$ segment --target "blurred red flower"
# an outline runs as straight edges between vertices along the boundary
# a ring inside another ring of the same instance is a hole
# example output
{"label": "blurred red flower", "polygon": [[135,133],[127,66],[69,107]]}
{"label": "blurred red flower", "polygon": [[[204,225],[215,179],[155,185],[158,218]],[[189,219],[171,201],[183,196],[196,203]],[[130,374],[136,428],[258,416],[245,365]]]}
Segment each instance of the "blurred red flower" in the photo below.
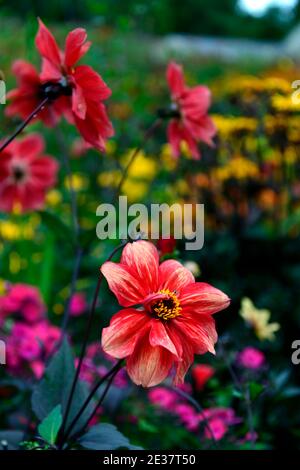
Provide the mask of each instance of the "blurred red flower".
{"label": "blurred red flower", "polygon": [[168,139],[173,151],[174,156],[178,157],[180,153],[180,146],[182,142],[186,143],[194,159],[200,159],[200,154],[197,143],[202,141],[213,147],[212,137],[216,134],[216,128],[212,120],[208,115],[208,111],[211,101],[211,97],[210,90],[205,86],[196,86],[191,88],[185,85],[182,67],[175,62],[171,62],[168,66],[166,74],[172,100],[172,112],[173,116],[168,126]]}
{"label": "blurred red flower", "polygon": [[[45,93],[45,87],[43,84],[37,71],[33,65],[23,60],[18,60],[13,63],[12,70],[15,75],[16,75],[18,88],[12,90],[7,93],[7,99],[12,102],[6,106],[5,114],[10,117],[16,115],[25,120],[38,106],[46,96]],[[41,119],[45,125],[51,127],[56,125],[68,104],[67,97],[62,95],[51,102],[51,106],[46,106],[38,113],[37,118]]]}
{"label": "blurred red flower", "polygon": [[20,211],[23,212],[42,208],[47,190],[55,185],[58,168],[58,164],[56,160],[50,156],[43,155],[44,147],[44,142],[42,136],[35,134],[31,134],[20,140],[15,140],[2,152],[0,160],[0,210],[10,212],[17,206]]}
{"label": "blurred red flower", "polygon": [[159,255],[155,246],[149,242],[140,240],[124,247],[120,263],[107,262],[100,268],[108,283],[110,288],[116,296],[120,305],[126,307],[113,316],[109,327],[103,329],[102,338],[102,345],[105,352],[116,358],[126,358],[127,372],[134,383],[145,387],[154,386],[166,378],[174,364],[176,368],[175,384],[182,383],[186,373],[193,361],[194,354],[215,353],[214,344],[218,339],[212,314],[228,307],[230,300],[224,293],[206,283],[196,283],[192,274],[177,261],[168,260],[159,265]]}
{"label": "blurred red flower", "polygon": [[194,380],[196,389],[197,391],[201,391],[210,378],[214,375],[215,371],[215,370],[212,366],[205,364],[197,364],[199,365],[195,365],[192,369],[192,376]]}
{"label": "blurred red flower", "polygon": [[36,38],[36,46],[42,58],[42,70],[39,76],[33,66],[23,61],[17,61],[12,68],[17,77],[19,88],[11,91],[8,97],[12,102],[8,107],[7,114],[11,116],[16,114],[25,119],[45,98],[49,99],[46,108],[37,116],[50,126],[55,125],[62,114],[70,122],[75,124],[78,130],[86,142],[92,146],[102,151],[105,149],[105,140],[113,135],[113,127],[107,115],[105,105],[101,102],[111,96],[111,91],[99,75],[91,67],[84,65],[75,65],[88,50],[91,44],[87,39],[86,31],[81,28],[76,28],[67,35],[64,52],[60,50],[53,35],[39,18],[39,28]]}

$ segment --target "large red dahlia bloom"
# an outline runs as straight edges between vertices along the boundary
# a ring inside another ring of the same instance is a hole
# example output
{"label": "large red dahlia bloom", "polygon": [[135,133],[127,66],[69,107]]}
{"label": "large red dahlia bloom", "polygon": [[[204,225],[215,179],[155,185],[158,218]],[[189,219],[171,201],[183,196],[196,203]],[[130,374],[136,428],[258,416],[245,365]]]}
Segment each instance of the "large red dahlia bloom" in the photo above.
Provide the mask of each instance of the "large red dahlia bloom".
{"label": "large red dahlia bloom", "polygon": [[212,120],[208,115],[208,111],[211,101],[210,90],[205,86],[196,86],[191,88],[185,85],[182,67],[174,62],[172,62],[168,65],[167,72],[167,79],[171,93],[172,103],[172,111],[173,117],[168,126],[168,139],[173,151],[174,156],[178,157],[180,153],[180,147],[182,142],[186,143],[194,159],[200,159],[200,154],[197,143],[202,141],[211,146],[213,145],[212,139],[216,132],[216,128]]}
{"label": "large red dahlia bloom", "polygon": [[42,208],[45,199],[46,191],[55,185],[58,164],[54,158],[43,154],[44,148],[44,142],[42,137],[37,134],[31,134],[20,140],[15,140],[1,153],[0,164],[0,211],[11,212],[16,205],[23,212]]}
{"label": "large red dahlia bloom", "polygon": [[105,352],[116,358],[126,358],[127,373],[137,385],[148,387],[156,385],[166,378],[174,365],[176,369],[175,384],[182,383],[186,373],[193,361],[194,354],[215,353],[214,346],[217,336],[213,314],[227,307],[230,301],[226,294],[206,283],[196,283],[192,274],[177,261],[168,260],[159,265],[159,253],[152,243],[140,240],[126,245],[123,251],[120,263],[107,262],[100,268],[108,283],[110,288],[116,296],[120,305],[126,307],[113,316],[109,327],[103,329],[102,338],[102,345]]}

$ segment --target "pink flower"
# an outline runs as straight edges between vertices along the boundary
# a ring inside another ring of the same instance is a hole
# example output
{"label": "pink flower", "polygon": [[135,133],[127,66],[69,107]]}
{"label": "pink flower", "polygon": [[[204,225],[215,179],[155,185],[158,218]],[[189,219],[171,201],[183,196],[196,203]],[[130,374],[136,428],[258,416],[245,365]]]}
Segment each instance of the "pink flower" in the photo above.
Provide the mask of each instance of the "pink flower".
{"label": "pink flower", "polygon": [[0,164],[0,210],[7,212],[11,212],[16,204],[24,212],[39,209],[43,207],[47,190],[55,185],[58,168],[58,164],[55,159],[50,156],[44,154],[44,141],[41,135],[35,134],[31,134],[19,140],[15,140],[1,153]]}
{"label": "pink flower", "polygon": [[207,421],[211,430],[209,430],[207,424],[205,427],[205,435],[208,439],[212,439],[212,435],[217,440],[221,440],[228,430],[228,427],[232,425],[239,424],[242,420],[236,416],[233,409],[227,408],[217,407],[203,410],[203,411],[199,416],[199,422],[203,422]]}
{"label": "pink flower", "polygon": [[214,353],[214,345],[217,339],[213,314],[227,307],[230,301],[226,294],[206,283],[197,283],[191,273],[176,260],[167,260],[159,265],[159,255],[155,246],[149,242],[141,240],[126,245],[123,251],[120,263],[107,262],[100,268],[108,283],[110,288],[116,296],[120,305],[126,307],[113,316],[109,327],[102,329],[102,346],[105,352],[116,358],[126,358],[127,372],[134,383],[147,387],[157,385],[167,377],[174,364],[176,369],[175,384],[183,383],[187,371],[193,362],[194,354]]}
{"label": "pink flower", "polygon": [[39,291],[36,287],[25,284],[16,284],[11,286],[6,294],[1,298],[0,307],[0,317],[5,318],[12,315],[18,315],[24,319],[27,323],[33,323],[41,320],[44,316],[46,308]]}
{"label": "pink flower", "polygon": [[174,411],[185,426],[189,431],[193,431],[197,430],[200,421],[199,416],[199,415],[191,405],[185,404],[179,404],[174,407]]}
{"label": "pink flower", "polygon": [[252,347],[246,347],[244,350],[239,353],[238,357],[238,361],[240,365],[246,368],[255,370],[260,368],[264,365],[265,361],[265,357],[263,353],[257,349]]}
{"label": "pink flower", "polygon": [[185,85],[182,67],[174,62],[172,62],[168,65],[167,72],[167,79],[171,93],[173,117],[170,122],[168,128],[168,139],[173,151],[174,156],[178,157],[180,153],[180,146],[182,142],[186,143],[194,159],[200,159],[200,154],[197,144],[200,140],[213,147],[212,137],[216,134],[216,129],[214,123],[208,115],[208,110],[211,101],[210,90],[204,86],[198,86],[191,88]]}
{"label": "pink flower", "polygon": [[15,323],[9,336],[6,341],[7,347],[7,363],[8,367],[11,372],[19,375],[25,373],[27,369],[31,370],[38,379],[43,373],[45,362],[50,353],[52,353],[55,345],[59,339],[61,334],[59,328],[51,325],[46,321],[41,322],[29,325],[19,322]]}
{"label": "pink flower", "polygon": [[87,304],[85,294],[80,292],[74,294],[71,299],[70,308],[70,314],[73,316],[79,316],[85,312],[87,308]]}
{"label": "pink flower", "polygon": [[151,389],[148,393],[148,397],[151,403],[152,403],[159,406],[163,409],[170,411],[174,411],[174,406],[177,402],[178,401],[178,397],[176,393],[163,387],[158,387]]}
{"label": "pink flower", "polygon": [[205,428],[205,437],[208,439],[212,439],[212,437],[217,441],[223,438],[226,433],[227,433],[228,429],[228,427],[222,419],[215,417],[217,418],[212,418],[209,422],[209,428],[207,425]]}
{"label": "pink flower", "polygon": [[204,364],[200,364],[198,365],[194,365],[192,369],[192,376],[194,380],[196,389],[197,391],[201,391],[204,387],[208,380],[215,374],[215,370],[212,366]]}

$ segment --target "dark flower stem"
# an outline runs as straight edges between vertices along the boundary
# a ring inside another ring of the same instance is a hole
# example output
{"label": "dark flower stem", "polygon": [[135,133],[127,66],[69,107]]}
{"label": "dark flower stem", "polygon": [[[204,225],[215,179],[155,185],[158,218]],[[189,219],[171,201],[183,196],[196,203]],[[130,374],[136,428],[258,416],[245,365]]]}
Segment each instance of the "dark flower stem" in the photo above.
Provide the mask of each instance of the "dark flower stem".
{"label": "dark flower stem", "polygon": [[[73,381],[68,399],[66,408],[61,429],[61,435],[64,435],[66,425],[68,418],[74,395],[74,394],[79,377],[81,369],[87,346],[90,335],[95,314],[98,297],[101,286],[103,280],[103,276],[100,270],[100,272],[90,311],[86,330],[78,363]],[[123,242],[115,248],[110,255],[107,260],[107,261],[111,260],[116,253],[129,242]]]}
{"label": "dark flower stem", "polygon": [[45,106],[49,100],[47,96],[32,112],[19,126],[15,131],[0,147],[0,153],[14,140],[33,119],[37,116],[40,111],[42,111]]}
{"label": "dark flower stem", "polygon": [[82,428],[77,434],[81,434],[83,432],[97,412],[98,409],[101,405],[108,391],[110,386],[112,383],[114,378],[118,372],[122,368],[123,358],[114,365],[112,369],[103,376],[94,386],[74,418],[67,429],[64,436],[62,436],[62,440],[60,446],[61,448],[67,440],[76,424],[84,412],[98,390],[105,381],[109,379],[106,387],[99,401],[90,416],[87,420],[85,424]]}
{"label": "dark flower stem", "polygon": [[148,140],[152,137],[155,132],[160,126],[162,122],[162,118],[158,117],[148,129],[145,133],[144,136],[142,143],[135,149],[127,165],[124,170],[120,181],[117,187],[115,196],[115,200],[121,192],[129,171],[136,158],[141,151]]}
{"label": "dark flower stem", "polygon": [[200,404],[192,397],[188,394],[182,390],[176,387],[168,386],[166,387],[168,388],[176,393],[190,403],[199,413],[203,419],[203,420],[208,431],[211,436],[213,444],[217,449],[218,445],[217,442],[215,438],[212,430],[210,426],[209,422],[204,413],[204,411]]}

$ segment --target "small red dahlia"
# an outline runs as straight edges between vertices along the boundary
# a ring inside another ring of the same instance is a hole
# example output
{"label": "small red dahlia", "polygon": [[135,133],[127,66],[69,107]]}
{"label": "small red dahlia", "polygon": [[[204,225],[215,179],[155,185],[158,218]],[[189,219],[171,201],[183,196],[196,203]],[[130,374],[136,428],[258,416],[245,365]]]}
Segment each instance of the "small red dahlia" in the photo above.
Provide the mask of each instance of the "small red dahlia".
{"label": "small red dahlia", "polygon": [[37,134],[31,134],[19,140],[15,140],[1,153],[0,162],[0,211],[10,212],[17,206],[23,213],[32,210],[41,209],[44,203],[47,190],[55,185],[58,168],[58,164],[56,160],[50,156],[44,155],[44,142],[42,137]]}
{"label": "small red dahlia", "polygon": [[172,113],[173,117],[168,126],[168,139],[173,151],[174,156],[178,157],[180,153],[180,147],[182,142],[186,143],[194,159],[200,159],[200,154],[197,143],[202,141],[213,147],[212,137],[216,134],[216,128],[212,120],[208,115],[208,111],[211,101],[211,97],[210,90],[205,86],[196,86],[191,88],[185,85],[182,67],[175,62],[171,62],[168,66],[167,71],[167,78],[172,100]]}

